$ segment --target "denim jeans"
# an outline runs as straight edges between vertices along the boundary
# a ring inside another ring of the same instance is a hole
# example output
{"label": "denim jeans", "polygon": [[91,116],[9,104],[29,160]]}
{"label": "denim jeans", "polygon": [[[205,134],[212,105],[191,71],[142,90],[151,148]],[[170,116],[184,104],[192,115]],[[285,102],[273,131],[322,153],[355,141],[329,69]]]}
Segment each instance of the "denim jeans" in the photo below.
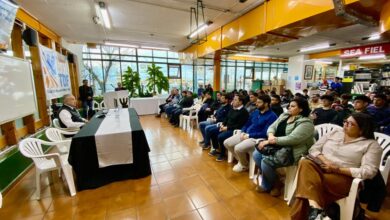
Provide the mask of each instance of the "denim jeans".
{"label": "denim jeans", "polygon": [[[220,132],[219,133],[219,128],[216,124],[212,124],[205,127],[205,137],[204,141],[205,146],[211,145],[210,144],[210,142],[213,137],[217,137]],[[214,149],[218,149],[218,145],[214,145],[215,143],[213,142],[213,147]]]}
{"label": "denim jeans", "polygon": [[[217,138],[218,139],[218,143],[221,154],[222,155],[224,155],[226,151],[226,149],[223,143],[224,143],[224,141],[233,135],[233,130],[227,130],[225,131],[220,133]],[[214,145],[214,142],[213,143]]]}
{"label": "denim jeans", "polygon": [[[92,115],[93,106],[92,105],[92,100],[84,100],[86,101],[82,101],[83,117],[86,118],[87,118],[88,114],[90,116]],[[88,113],[87,112],[88,110]]]}
{"label": "denim jeans", "polygon": [[255,150],[253,154],[253,158],[256,164],[260,169],[262,173],[262,178],[261,187],[266,190],[269,191],[272,189],[278,177],[278,176],[275,169],[274,168],[263,161],[263,155],[256,150]]}
{"label": "denim jeans", "polygon": [[199,128],[201,132],[203,139],[204,141],[205,139],[205,130],[207,126],[212,124],[211,122],[207,121],[203,121],[199,123]]}

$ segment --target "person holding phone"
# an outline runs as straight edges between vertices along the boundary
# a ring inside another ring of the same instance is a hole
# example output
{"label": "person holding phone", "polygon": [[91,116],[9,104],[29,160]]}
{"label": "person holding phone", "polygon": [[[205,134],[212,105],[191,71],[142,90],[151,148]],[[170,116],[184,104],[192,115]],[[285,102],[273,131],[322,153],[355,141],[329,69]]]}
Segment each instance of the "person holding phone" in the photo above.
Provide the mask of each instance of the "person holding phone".
{"label": "person holding phone", "polygon": [[335,130],[325,135],[316,142],[309,150],[309,157],[314,159],[304,159],[299,161],[297,187],[294,202],[290,214],[292,220],[309,219],[320,219],[326,215],[323,211],[325,207],[331,203],[347,196],[350,190],[353,178],[372,179],[377,173],[382,153],[382,149],[374,138],[375,125],[371,116],[363,113],[354,113],[344,121],[343,132]]}

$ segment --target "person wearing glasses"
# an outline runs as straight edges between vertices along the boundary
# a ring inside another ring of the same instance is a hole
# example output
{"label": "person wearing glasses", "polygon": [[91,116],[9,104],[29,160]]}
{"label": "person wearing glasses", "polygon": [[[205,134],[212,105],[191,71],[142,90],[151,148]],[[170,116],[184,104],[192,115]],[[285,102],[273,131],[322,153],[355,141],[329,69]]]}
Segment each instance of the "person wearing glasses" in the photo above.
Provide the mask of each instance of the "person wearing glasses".
{"label": "person wearing glasses", "polygon": [[326,215],[323,210],[331,203],[348,196],[353,178],[372,179],[377,173],[382,153],[382,149],[374,138],[375,125],[371,116],[364,113],[355,112],[344,121],[343,132],[337,131],[333,131],[322,137],[309,149],[309,154],[306,159],[300,160],[298,170],[298,178],[295,199],[290,214],[292,220],[309,219],[321,219]]}

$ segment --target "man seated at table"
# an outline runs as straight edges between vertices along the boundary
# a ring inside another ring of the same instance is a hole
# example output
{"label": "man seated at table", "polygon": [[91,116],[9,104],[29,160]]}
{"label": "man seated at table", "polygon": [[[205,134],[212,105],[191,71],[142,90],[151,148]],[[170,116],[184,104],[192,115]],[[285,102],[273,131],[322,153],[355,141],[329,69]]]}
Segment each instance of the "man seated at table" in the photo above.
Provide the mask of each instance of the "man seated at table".
{"label": "man seated at table", "polygon": [[86,119],[82,118],[79,112],[77,111],[76,106],[76,100],[74,96],[70,94],[68,94],[63,96],[63,105],[59,111],[59,120],[61,127],[66,128],[79,128],[83,126],[87,121]]}

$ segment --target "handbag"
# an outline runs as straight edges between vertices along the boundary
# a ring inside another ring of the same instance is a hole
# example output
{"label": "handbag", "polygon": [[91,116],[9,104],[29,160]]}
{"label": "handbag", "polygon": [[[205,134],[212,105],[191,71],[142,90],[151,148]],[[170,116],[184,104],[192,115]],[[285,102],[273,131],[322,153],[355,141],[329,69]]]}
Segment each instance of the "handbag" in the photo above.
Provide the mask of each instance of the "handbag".
{"label": "handbag", "polygon": [[273,167],[276,168],[289,166],[294,164],[294,160],[293,151],[291,147],[274,145],[266,145],[265,147],[260,150],[256,145],[255,149],[264,156],[264,162]]}

